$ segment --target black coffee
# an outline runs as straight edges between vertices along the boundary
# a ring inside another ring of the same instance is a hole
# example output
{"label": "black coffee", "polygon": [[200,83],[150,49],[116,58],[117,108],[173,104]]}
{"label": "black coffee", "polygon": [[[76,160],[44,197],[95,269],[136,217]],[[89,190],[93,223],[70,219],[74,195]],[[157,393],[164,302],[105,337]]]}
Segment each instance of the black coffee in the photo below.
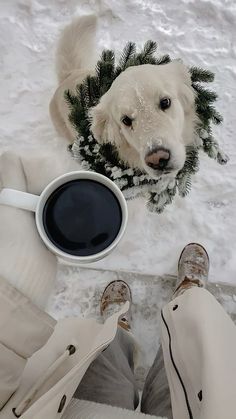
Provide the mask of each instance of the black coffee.
{"label": "black coffee", "polygon": [[122,219],[122,215],[119,202],[115,195],[105,186],[93,180],[74,180],[64,184],[54,191],[47,201],[43,211],[43,222],[46,233],[50,240],[61,250],[72,255],[81,256],[89,256],[100,252],[106,248],[114,241],[120,230]]}

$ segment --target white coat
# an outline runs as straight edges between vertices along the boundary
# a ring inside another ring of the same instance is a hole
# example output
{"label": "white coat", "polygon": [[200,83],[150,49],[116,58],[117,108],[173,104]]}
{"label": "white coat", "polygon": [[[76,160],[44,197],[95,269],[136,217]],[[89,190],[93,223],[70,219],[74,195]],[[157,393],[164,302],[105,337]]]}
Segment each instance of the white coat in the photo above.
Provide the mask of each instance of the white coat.
{"label": "white coat", "polygon": [[[121,312],[107,319],[104,325],[90,319],[69,318],[56,322],[44,310],[55,280],[57,263],[56,259],[46,248],[39,237],[35,227],[34,215],[28,211],[0,205],[0,382],[0,419],[13,419],[20,414],[21,419],[58,419],[62,416],[69,419],[80,417],[82,411],[83,418],[104,417],[104,407],[109,418],[129,417],[137,414],[119,409],[80,401],[71,404],[67,410],[72,396],[89,365],[107,346],[113,339],[116,333],[118,316],[127,310],[128,302]],[[7,187],[36,194],[40,194],[44,187],[56,177],[66,172],[79,169],[76,163],[59,151],[36,152],[24,153],[5,152],[0,157],[0,188]],[[75,348],[69,356],[68,346]]]}
{"label": "white coat", "polygon": [[[41,242],[35,230],[33,215],[25,211],[0,205],[0,247],[1,251],[0,266],[0,419],[15,419],[18,415],[22,419],[85,419],[144,417],[149,416],[87,402],[77,401],[70,402],[72,396],[90,363],[107,347],[116,334],[118,316],[127,310],[129,302],[123,307],[121,312],[113,315],[102,325],[93,320],[65,319],[57,322],[42,310],[53,284],[56,268],[56,260]],[[170,388],[173,414],[173,419],[235,419],[236,381],[236,326],[209,292],[199,288],[192,288],[169,303],[162,311],[162,343],[166,370]],[[37,193],[47,183],[45,179],[39,179],[31,172],[38,173],[36,163],[8,153],[0,157],[0,185]],[[63,172],[61,168],[53,175],[47,167],[39,172],[46,174],[50,180]],[[40,161],[41,168],[45,161]]]}
{"label": "white coat", "polygon": [[[125,304],[119,312],[108,318],[104,324],[100,324],[92,319],[67,318],[56,323],[51,317],[42,311],[18,291],[1,278],[0,283],[0,312],[1,316],[0,333],[0,400],[1,404],[0,419],[14,419],[18,417],[25,419],[58,419],[65,413],[65,418],[71,418],[70,410],[74,408],[74,403],[66,413],[66,409],[79,383],[91,362],[105,349],[114,338],[116,333],[118,317],[128,310],[129,302]],[[83,410],[84,417],[97,413],[99,407],[93,408],[94,403],[88,403],[76,402],[76,417],[80,417],[80,410]],[[120,417],[120,409],[114,409],[110,406],[110,414],[106,417]]]}

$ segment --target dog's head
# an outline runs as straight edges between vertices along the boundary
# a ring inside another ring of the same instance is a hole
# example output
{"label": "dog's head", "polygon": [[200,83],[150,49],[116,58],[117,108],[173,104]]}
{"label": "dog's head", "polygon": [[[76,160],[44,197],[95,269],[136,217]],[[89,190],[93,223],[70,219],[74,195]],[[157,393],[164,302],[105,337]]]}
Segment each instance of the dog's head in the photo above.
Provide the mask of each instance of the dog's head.
{"label": "dog's head", "polygon": [[90,110],[91,122],[91,129],[96,140],[101,143],[110,142],[115,144],[122,160],[128,162],[129,166],[143,169],[154,179],[169,173],[175,174],[183,167],[185,160],[185,146],[193,141],[195,124],[197,119],[195,109],[194,91],[191,85],[190,75],[186,67],[179,62],[175,61],[165,65],[143,65],[130,67],[116,78],[108,92],[102,97],[98,105]]}

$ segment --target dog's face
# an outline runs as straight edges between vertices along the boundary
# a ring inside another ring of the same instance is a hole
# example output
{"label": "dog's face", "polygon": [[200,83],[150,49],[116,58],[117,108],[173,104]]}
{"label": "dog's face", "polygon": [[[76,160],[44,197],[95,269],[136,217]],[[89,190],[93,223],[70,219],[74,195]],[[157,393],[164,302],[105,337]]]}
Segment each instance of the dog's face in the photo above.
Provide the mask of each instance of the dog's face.
{"label": "dog's face", "polygon": [[129,68],[118,76],[107,93],[101,99],[100,103],[91,110],[91,128],[95,138],[100,142],[113,142],[118,149],[121,158],[132,167],[138,167],[145,170],[152,178],[158,178],[163,175],[172,173],[174,175],[183,167],[185,160],[185,146],[193,141],[196,118],[194,100],[194,92],[191,86],[190,76],[185,66],[179,62],[174,62],[164,65],[142,65]]}

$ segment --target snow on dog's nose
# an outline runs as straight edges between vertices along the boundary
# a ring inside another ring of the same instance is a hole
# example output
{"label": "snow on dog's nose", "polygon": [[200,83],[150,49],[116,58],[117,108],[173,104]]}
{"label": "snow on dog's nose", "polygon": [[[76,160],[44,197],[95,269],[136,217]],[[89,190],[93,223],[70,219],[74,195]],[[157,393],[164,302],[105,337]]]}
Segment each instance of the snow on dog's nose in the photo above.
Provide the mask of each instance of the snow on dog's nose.
{"label": "snow on dog's nose", "polygon": [[146,155],[145,160],[146,165],[154,170],[161,170],[161,171],[165,170],[170,159],[170,152],[167,150],[163,148],[156,148],[156,149],[151,151],[151,152]]}

